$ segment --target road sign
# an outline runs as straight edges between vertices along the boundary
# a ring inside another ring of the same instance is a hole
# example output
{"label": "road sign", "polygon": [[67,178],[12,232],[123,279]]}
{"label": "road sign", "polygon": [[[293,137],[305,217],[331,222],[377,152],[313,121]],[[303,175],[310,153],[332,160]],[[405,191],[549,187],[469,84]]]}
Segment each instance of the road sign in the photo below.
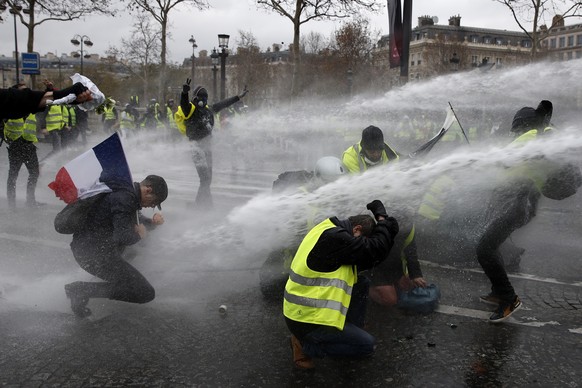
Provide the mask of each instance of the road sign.
{"label": "road sign", "polygon": [[22,53],[22,74],[29,74],[36,75],[40,74],[40,58],[38,53],[34,52],[35,53]]}

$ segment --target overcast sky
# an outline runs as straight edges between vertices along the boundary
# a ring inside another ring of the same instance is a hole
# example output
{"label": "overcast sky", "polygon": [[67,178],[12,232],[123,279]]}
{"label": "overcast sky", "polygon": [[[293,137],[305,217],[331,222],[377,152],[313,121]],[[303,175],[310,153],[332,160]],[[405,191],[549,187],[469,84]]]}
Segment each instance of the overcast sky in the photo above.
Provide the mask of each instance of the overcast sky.
{"label": "overcast sky", "polygon": [[[292,33],[293,29],[291,21],[275,13],[257,9],[254,0],[210,0],[212,8],[203,12],[184,6],[170,13],[170,37],[168,40],[168,61],[181,63],[184,58],[192,55],[192,47],[189,41],[191,34],[197,41],[196,57],[200,49],[210,50],[218,44],[217,35],[222,33],[231,35],[230,48],[235,47],[240,31],[252,32],[262,50],[276,43],[284,42],[285,46],[292,42]],[[91,48],[85,47],[89,52],[103,55],[110,45],[119,46],[122,37],[129,38],[133,22],[130,15],[121,13],[116,17],[91,16],[79,21],[61,22],[47,22],[36,28],[34,50],[42,55],[49,51],[57,54],[68,53],[76,49],[69,41],[76,34],[87,35],[95,43]],[[493,0],[413,0],[413,27],[417,25],[417,17],[424,15],[437,16],[439,20],[438,24],[447,24],[450,16],[461,15],[461,24],[467,26],[514,30],[518,29],[508,9]],[[11,56],[14,49],[14,27],[12,15],[5,12],[3,16],[5,20],[0,26],[0,54]],[[326,38],[340,26],[341,22],[327,22],[311,21],[302,25],[301,35],[305,35],[311,31],[321,32]],[[385,1],[378,1],[384,7],[379,14],[370,16],[372,29],[388,35],[388,19]],[[18,44],[19,52],[26,51],[26,34],[25,29],[18,27]]]}

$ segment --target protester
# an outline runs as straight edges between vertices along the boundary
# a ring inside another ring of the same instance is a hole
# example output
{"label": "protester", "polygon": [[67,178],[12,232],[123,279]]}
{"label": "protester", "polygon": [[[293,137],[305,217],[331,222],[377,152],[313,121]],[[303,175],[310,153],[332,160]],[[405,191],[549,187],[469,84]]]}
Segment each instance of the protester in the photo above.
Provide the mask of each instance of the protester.
{"label": "protester", "polygon": [[200,181],[200,183],[194,205],[202,209],[208,209],[212,207],[212,198],[210,189],[212,178],[212,153],[211,136],[215,121],[214,115],[242,99],[249,92],[246,88],[237,96],[231,97],[215,103],[210,106],[208,104],[208,92],[203,86],[197,86],[193,91],[193,97],[191,102],[189,96],[191,79],[187,79],[182,91],[181,96],[180,105],[175,115],[176,124],[181,133],[187,136],[191,144],[192,156]]}
{"label": "protester", "polygon": [[[489,317],[490,322],[496,323],[505,320],[522,306],[521,300],[516,293],[506,273],[499,247],[514,231],[529,223],[536,216],[539,199],[542,195],[559,200],[573,195],[582,184],[582,175],[578,166],[559,164],[545,158],[533,158],[515,167],[508,169],[487,203],[488,207],[488,217],[494,220],[480,239],[476,247],[477,259],[491,283],[491,293],[483,296],[479,300],[497,306],[496,311]],[[552,116],[553,106],[550,101],[542,100],[537,108],[525,107],[517,111],[513,119],[511,131],[517,137],[509,146],[518,147],[529,141],[544,141],[552,132],[550,121]]]}
{"label": "protester", "polygon": [[383,133],[381,129],[375,126],[368,126],[362,132],[361,141],[349,147],[343,154],[342,161],[350,173],[360,173],[365,171],[369,168],[378,165],[382,165],[399,159],[399,155],[395,150],[385,143]]}
{"label": "protester", "polygon": [[86,306],[91,298],[106,298],[133,303],[147,303],[155,298],[155,290],[142,274],[121,257],[126,246],[132,245],[145,238],[147,229],[164,223],[164,217],[158,212],[150,219],[139,214],[139,209],[157,206],[161,211],[161,203],[167,198],[168,192],[167,184],[163,178],[155,175],[149,175],[142,182],[130,184],[114,176],[103,173],[99,180],[113,190],[101,199],[90,212],[87,223],[78,231],[74,233],[71,248],[76,261],[83,269],[106,282],[75,282],[65,285],[65,293],[70,300],[73,312],[79,317],[88,317],[92,311]]}
{"label": "protester", "polygon": [[285,288],[283,310],[287,326],[292,334],[291,339],[295,367],[306,369],[313,368],[312,358],[335,357],[361,357],[374,353],[374,337],[362,329],[364,322],[368,292],[367,280],[358,276],[359,271],[373,267],[386,258],[393,244],[394,238],[398,232],[398,223],[393,217],[389,217],[381,201],[375,200],[366,206],[373,214],[377,221],[367,215],[352,216],[345,220],[340,220],[336,217],[328,218],[310,230],[301,243],[291,264],[290,274]]}
{"label": "protester", "polygon": [[[19,172],[23,164],[26,166],[29,174],[27,185],[26,198],[26,205],[29,207],[37,207],[42,204],[37,202],[35,195],[36,186],[39,176],[39,165],[37,153],[37,149],[34,143],[38,142],[37,135],[37,124],[35,114],[31,113],[25,118],[9,119],[4,123],[3,135],[3,139],[7,144],[9,164],[9,169],[7,181],[7,197],[9,208],[16,209],[16,184]],[[12,89],[24,89],[24,84],[14,85]]]}

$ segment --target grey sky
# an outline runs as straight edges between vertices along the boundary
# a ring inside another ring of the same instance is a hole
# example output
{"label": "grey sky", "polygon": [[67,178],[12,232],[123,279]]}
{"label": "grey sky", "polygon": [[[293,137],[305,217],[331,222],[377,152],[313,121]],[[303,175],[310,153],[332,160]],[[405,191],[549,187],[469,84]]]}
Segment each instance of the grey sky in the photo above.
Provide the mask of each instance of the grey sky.
{"label": "grey sky", "polygon": [[[224,33],[231,35],[230,48],[234,47],[240,31],[252,32],[263,51],[274,43],[284,42],[287,46],[292,40],[292,24],[287,18],[258,9],[254,0],[210,0],[212,8],[205,11],[199,11],[186,7],[177,8],[170,16],[171,21],[168,58],[170,62],[179,62],[192,55],[192,47],[188,40],[192,34],[196,40],[198,47],[196,54],[202,49],[210,50],[217,45],[217,34]],[[60,54],[76,50],[69,40],[76,34],[88,35],[95,44],[87,52],[103,55],[110,45],[119,45],[122,37],[129,38],[133,23],[130,14],[121,14],[116,17],[89,16],[83,21],[45,23],[36,29],[35,50],[42,55],[49,51]],[[462,25],[513,30],[519,30],[506,7],[492,0],[413,0],[413,27],[417,22],[417,17],[424,15],[437,16],[440,24],[447,24],[449,16],[460,15]],[[12,16],[6,12],[4,16],[6,20],[0,26],[0,54],[11,56],[14,49],[14,26]],[[321,32],[327,38],[342,22],[326,22],[310,21],[302,26],[302,36],[311,31]],[[379,15],[370,15],[372,30],[388,34],[388,19],[385,1],[379,1],[383,8]],[[18,28],[18,44],[19,52],[26,51],[26,31],[22,28]]]}

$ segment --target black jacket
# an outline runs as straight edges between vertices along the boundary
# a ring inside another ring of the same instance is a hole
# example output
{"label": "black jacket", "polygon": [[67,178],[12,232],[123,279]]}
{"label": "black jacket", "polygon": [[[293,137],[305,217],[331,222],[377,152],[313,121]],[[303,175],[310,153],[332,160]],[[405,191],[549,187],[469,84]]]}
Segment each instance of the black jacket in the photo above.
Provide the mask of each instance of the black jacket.
{"label": "black jacket", "polygon": [[189,116],[191,109],[194,109],[192,116],[185,121],[186,130],[186,134],[190,140],[200,140],[210,135],[214,126],[214,114],[218,113],[222,110],[234,104],[241,99],[237,96],[231,97],[215,103],[210,106],[199,107],[192,104],[190,102],[188,93],[182,93],[181,96],[180,105],[185,117]]}
{"label": "black jacket", "polygon": [[329,219],[336,227],[324,231],[315,245],[309,254],[307,260],[307,264],[310,269],[321,272],[331,272],[336,270],[342,265],[356,265],[359,271],[371,268],[381,262],[387,257],[394,242],[394,236],[391,235],[388,229],[389,220],[378,221],[371,235],[367,237],[354,237],[352,233],[352,226],[349,220],[339,220],[336,216]]}
{"label": "black jacket", "polygon": [[[88,254],[109,254],[113,252],[121,253],[125,247],[136,243],[141,239],[135,228],[139,215],[141,196],[138,183],[131,184],[122,181],[116,177],[102,174],[100,180],[112,189],[113,191],[105,196],[90,212],[87,223],[82,230],[74,234],[71,246],[73,253]],[[152,221],[140,216],[140,222],[145,221],[145,224]]]}

